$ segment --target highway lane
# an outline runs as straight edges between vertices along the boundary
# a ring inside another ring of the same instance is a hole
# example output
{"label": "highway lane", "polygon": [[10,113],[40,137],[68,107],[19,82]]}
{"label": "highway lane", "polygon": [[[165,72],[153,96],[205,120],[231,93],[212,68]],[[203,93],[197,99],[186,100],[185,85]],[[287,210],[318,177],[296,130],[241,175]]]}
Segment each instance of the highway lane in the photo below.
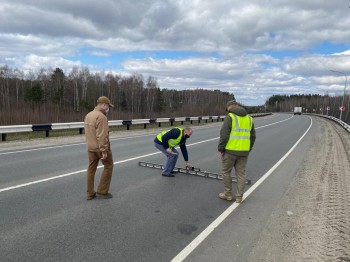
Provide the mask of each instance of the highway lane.
{"label": "highway lane", "polygon": [[[36,180],[48,178],[53,176],[76,171],[86,169],[86,147],[85,143],[71,143],[63,145],[42,148],[35,145],[31,148],[27,148],[23,150],[10,151],[12,150],[0,152],[0,163],[1,169],[0,184],[3,187],[8,187],[12,185],[20,184]],[[150,153],[154,149],[153,144],[149,142],[154,139],[152,138],[157,133],[138,136],[111,139],[111,143],[115,161],[127,159]],[[212,129],[207,126],[202,126],[199,130],[190,140],[191,143],[213,138],[218,137],[218,131],[214,131],[214,135],[205,131]],[[264,117],[264,121],[268,124],[272,121],[278,122],[282,116],[278,115],[271,117]],[[257,124],[259,124],[260,119],[256,118]],[[222,124],[218,123],[219,127]]]}
{"label": "highway lane", "polygon": [[[84,144],[16,153],[3,152],[0,156],[0,190],[13,185],[76,171],[76,174],[41,183],[0,192],[1,212],[1,253],[6,261],[34,261],[38,260],[53,261],[92,261],[103,257],[105,261],[169,261],[224,211],[231,204],[217,199],[217,195],[223,188],[221,181],[179,174],[173,180],[159,176],[161,171],[137,166],[139,160],[159,163],[163,163],[163,157],[154,149],[153,142],[154,134],[112,140],[112,147],[116,163],[111,189],[116,197],[110,200],[85,201],[85,185],[86,153]],[[310,118],[305,116],[275,115],[255,119],[258,139],[250,157],[247,170],[250,179],[255,182],[279,160],[301,136],[310,124]],[[190,162],[204,170],[219,172],[220,163],[216,150],[221,123],[195,128],[195,132],[189,141]],[[180,156],[178,166],[183,164],[182,156]],[[143,157],[135,160],[127,160],[136,157]],[[141,156],[152,154],[146,157]]]}
{"label": "highway lane", "polygon": [[[273,166],[258,180],[253,180],[254,184],[246,190],[246,195],[253,189],[252,193],[243,201],[245,205],[232,205],[206,228],[206,229],[189,244],[175,257],[173,261],[247,261],[249,255],[266,224],[269,218],[274,215],[273,213],[279,202],[287,191],[297,172],[299,167],[303,161],[306,153],[311,144],[315,142],[313,133],[317,132],[317,128],[309,122],[309,127],[305,133],[297,146],[296,145],[284,155],[279,156],[280,160]],[[256,170],[256,174],[266,172],[260,166],[261,161],[267,163],[270,159],[271,154],[278,156],[273,151],[277,148],[272,146],[286,145],[295,140],[274,142],[274,131],[268,130],[264,130],[264,132],[270,133],[273,139],[271,140],[262,139],[258,141],[266,146],[259,146],[251,153],[248,169],[248,174],[253,175],[253,170]],[[300,119],[294,118],[295,122],[288,123],[286,127],[288,131],[295,130],[294,125],[300,125],[308,123]],[[209,235],[204,233],[214,228],[215,228]],[[282,135],[282,132],[277,132],[278,137]],[[261,133],[260,138],[267,137]],[[289,124],[293,124],[288,129]],[[223,220],[222,215],[226,215]]]}

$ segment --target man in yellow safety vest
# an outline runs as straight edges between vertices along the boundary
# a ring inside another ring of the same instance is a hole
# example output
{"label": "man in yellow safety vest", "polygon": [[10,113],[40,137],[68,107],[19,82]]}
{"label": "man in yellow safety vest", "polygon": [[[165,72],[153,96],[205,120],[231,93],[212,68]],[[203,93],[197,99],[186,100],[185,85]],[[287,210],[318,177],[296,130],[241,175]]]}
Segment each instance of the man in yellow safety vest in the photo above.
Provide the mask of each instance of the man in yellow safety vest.
{"label": "man in yellow safety vest", "polygon": [[175,127],[170,130],[159,133],[154,140],[155,146],[160,151],[167,157],[162,174],[163,176],[168,177],[174,177],[175,170],[173,170],[176,164],[178,157],[178,152],[175,148],[175,146],[179,145],[183,156],[185,161],[185,166],[190,167],[188,160],[188,154],[186,146],[186,140],[192,135],[193,131],[191,128],[185,128]]}
{"label": "man in yellow safety vest", "polygon": [[220,138],[218,146],[218,150],[221,155],[222,163],[222,169],[221,173],[223,177],[224,188],[225,186],[224,192],[219,194],[219,197],[224,200],[232,201],[234,198],[232,192],[232,181],[231,172],[234,167],[237,179],[237,185],[235,197],[236,203],[241,203],[242,201],[246,179],[246,165],[250,151],[252,150],[256,138],[255,131],[252,117],[248,115],[246,111],[243,107],[239,106],[235,99],[233,99],[226,104],[226,110],[228,114],[225,118],[220,133]]}

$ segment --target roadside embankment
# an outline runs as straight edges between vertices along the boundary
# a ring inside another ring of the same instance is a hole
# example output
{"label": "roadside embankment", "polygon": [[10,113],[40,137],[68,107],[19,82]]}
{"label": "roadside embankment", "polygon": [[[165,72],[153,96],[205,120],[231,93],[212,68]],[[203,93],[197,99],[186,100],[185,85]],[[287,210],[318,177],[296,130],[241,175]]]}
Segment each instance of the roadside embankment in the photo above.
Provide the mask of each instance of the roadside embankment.
{"label": "roadside embankment", "polygon": [[313,120],[317,125],[318,131],[315,135],[314,142],[307,152],[306,157],[296,176],[279,205],[271,216],[257,244],[253,249],[248,260],[252,262],[263,261],[269,262],[276,261],[293,261],[297,262],[304,261],[350,261],[350,134],[341,127],[328,120],[313,116]]}

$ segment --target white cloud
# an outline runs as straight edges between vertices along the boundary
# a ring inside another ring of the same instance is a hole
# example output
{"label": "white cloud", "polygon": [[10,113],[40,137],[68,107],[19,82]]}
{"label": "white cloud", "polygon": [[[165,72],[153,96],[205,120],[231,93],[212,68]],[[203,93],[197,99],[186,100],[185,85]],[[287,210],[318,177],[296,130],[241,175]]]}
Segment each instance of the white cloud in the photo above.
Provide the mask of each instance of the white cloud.
{"label": "white cloud", "polygon": [[79,62],[75,62],[67,60],[62,58],[52,57],[42,57],[34,55],[30,55],[26,57],[25,58],[23,62],[23,70],[26,71],[31,71],[32,69],[49,68],[60,68],[66,71],[70,70],[75,66],[80,67],[83,65]]}
{"label": "white cloud", "polygon": [[[35,0],[3,0],[0,4],[0,65],[4,64],[25,70],[35,70],[42,67],[60,67],[68,70],[75,65],[110,71],[125,74],[136,73],[155,76],[162,87],[177,88],[213,88],[236,93],[236,96],[251,104],[261,103],[272,94],[314,91],[318,88],[341,89],[343,78],[339,75],[331,74],[330,69],[349,73],[350,69],[349,49],[350,29],[349,3],[345,1],[311,0],[307,1],[301,0],[250,1],[228,0],[215,1],[209,0],[147,0],[139,1],[121,0],[117,1],[65,0],[57,1]],[[122,52],[128,52],[128,58],[121,63],[124,67],[117,71],[113,66],[114,55]],[[343,49],[338,48],[334,54],[314,47],[325,44],[343,44]],[[147,59],[133,57],[132,51],[145,51],[156,54]],[[89,62],[89,57],[106,58],[104,65],[99,65]],[[287,56],[269,55],[273,52],[289,52],[294,51],[293,55]],[[179,58],[171,56],[170,51],[184,52],[184,56]],[[157,51],[167,51],[169,57],[157,56]]]}

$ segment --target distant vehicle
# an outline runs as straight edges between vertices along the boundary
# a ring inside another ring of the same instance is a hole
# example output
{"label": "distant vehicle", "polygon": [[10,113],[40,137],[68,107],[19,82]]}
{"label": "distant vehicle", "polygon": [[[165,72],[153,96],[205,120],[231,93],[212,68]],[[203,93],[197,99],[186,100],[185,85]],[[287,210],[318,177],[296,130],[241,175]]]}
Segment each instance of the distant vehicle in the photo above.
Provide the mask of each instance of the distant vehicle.
{"label": "distant vehicle", "polygon": [[298,115],[296,114],[301,115],[302,113],[302,107],[294,107],[294,115]]}

